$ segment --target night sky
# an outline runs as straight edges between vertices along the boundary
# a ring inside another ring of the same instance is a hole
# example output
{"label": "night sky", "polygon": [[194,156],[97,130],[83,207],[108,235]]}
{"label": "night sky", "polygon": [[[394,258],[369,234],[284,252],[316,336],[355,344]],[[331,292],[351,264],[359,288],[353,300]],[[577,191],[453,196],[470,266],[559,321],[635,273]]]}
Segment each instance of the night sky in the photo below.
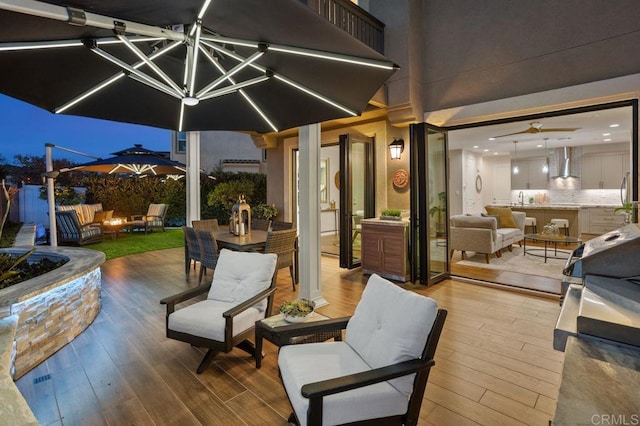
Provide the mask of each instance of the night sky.
{"label": "night sky", "polygon": [[[8,164],[13,164],[15,154],[43,156],[45,152],[45,143],[49,143],[99,157],[109,157],[110,153],[124,149],[138,143],[149,149],[160,151],[170,151],[170,130],[67,115],[58,115],[7,96],[0,94],[0,154]],[[57,159],[65,158],[78,163],[92,161],[89,158],[53,148],[53,157]]]}

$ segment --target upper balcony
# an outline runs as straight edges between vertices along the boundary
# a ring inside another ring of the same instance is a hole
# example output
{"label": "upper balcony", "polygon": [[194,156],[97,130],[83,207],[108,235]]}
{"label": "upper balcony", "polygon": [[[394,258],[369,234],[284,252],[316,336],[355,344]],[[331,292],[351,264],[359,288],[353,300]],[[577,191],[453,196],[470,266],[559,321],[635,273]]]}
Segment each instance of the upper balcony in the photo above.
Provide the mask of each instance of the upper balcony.
{"label": "upper balcony", "polygon": [[349,0],[299,0],[332,23],[380,53],[384,55],[384,24],[379,20]]}

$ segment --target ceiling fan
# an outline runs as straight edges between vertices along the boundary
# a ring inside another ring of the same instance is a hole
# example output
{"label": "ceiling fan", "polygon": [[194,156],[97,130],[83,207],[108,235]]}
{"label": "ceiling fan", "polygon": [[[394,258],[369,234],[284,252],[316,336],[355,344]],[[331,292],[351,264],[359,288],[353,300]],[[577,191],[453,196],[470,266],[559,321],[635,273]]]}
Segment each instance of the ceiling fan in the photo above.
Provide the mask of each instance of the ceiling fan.
{"label": "ceiling fan", "polygon": [[497,138],[522,134],[534,134],[546,132],[572,132],[581,128],[554,128],[544,129],[542,128],[543,124],[540,122],[531,122],[529,128],[523,131],[502,135],[496,136],[493,138]]}

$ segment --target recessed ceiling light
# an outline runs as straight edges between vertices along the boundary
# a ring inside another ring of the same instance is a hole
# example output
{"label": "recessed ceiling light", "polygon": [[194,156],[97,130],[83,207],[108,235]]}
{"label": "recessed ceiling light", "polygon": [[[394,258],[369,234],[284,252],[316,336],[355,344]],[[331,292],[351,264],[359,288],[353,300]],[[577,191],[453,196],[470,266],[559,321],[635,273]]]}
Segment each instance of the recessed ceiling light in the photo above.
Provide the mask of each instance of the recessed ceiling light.
{"label": "recessed ceiling light", "polygon": [[602,136],[606,136],[604,137],[609,136],[612,134],[608,133],[603,133]]}
{"label": "recessed ceiling light", "polygon": [[605,142],[609,142],[613,139],[609,138],[605,138],[604,140]]}
{"label": "recessed ceiling light", "polygon": [[480,147],[478,145],[474,145],[473,148],[476,149]]}
{"label": "recessed ceiling light", "polygon": [[498,152],[494,152],[493,155],[498,155],[499,153]]}
{"label": "recessed ceiling light", "polygon": [[608,126],[612,128],[619,127],[619,124],[611,124],[612,125]]}
{"label": "recessed ceiling light", "polygon": [[491,137],[487,140],[493,141],[496,139],[493,137]]}
{"label": "recessed ceiling light", "polygon": [[483,152],[487,152],[490,150],[488,149],[484,149]]}
{"label": "recessed ceiling light", "polygon": [[541,144],[536,145],[537,148],[541,148],[544,146]]}

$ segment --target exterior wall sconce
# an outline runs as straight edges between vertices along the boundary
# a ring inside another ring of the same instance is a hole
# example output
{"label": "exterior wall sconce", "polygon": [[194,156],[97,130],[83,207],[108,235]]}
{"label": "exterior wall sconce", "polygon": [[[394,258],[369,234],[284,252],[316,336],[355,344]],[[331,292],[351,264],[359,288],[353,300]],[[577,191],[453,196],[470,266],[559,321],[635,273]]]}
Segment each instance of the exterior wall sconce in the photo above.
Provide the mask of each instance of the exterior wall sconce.
{"label": "exterior wall sconce", "polygon": [[391,142],[389,146],[390,156],[392,160],[397,160],[401,159],[401,153],[403,152],[404,148],[404,140],[402,139],[396,139],[394,136],[394,140]]}

